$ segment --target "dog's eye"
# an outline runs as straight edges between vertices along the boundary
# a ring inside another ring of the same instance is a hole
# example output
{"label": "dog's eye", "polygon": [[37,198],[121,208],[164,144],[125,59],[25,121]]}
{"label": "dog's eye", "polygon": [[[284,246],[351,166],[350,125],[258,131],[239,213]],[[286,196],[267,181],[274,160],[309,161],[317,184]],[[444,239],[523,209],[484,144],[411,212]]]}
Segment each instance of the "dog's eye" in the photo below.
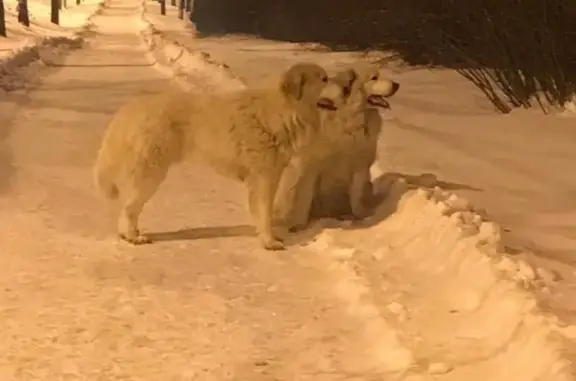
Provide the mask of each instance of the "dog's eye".
{"label": "dog's eye", "polygon": [[328,80],[329,79],[325,76],[323,76],[321,80],[322,80],[322,82],[326,83]]}
{"label": "dog's eye", "polygon": [[344,86],[346,87],[343,87],[343,93],[346,97],[347,96],[350,94],[351,90],[352,89],[348,86]]}
{"label": "dog's eye", "polygon": [[371,80],[374,81],[378,80],[379,79],[378,75],[373,75],[375,76],[372,76]]}

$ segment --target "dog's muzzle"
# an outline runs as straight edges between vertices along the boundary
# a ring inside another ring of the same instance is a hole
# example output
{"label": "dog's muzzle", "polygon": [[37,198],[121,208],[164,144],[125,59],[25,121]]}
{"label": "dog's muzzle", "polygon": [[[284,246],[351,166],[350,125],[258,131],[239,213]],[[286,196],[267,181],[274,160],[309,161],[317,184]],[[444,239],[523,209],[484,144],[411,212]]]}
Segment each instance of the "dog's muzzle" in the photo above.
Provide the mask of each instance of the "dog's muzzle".
{"label": "dog's muzzle", "polygon": [[337,110],[337,107],[334,101],[328,98],[322,98],[317,102],[317,106],[321,108],[334,111],[335,110]]}
{"label": "dog's muzzle", "polygon": [[367,98],[367,103],[371,105],[380,108],[386,109],[390,109],[390,105],[386,97],[385,97],[381,95],[369,95]]}

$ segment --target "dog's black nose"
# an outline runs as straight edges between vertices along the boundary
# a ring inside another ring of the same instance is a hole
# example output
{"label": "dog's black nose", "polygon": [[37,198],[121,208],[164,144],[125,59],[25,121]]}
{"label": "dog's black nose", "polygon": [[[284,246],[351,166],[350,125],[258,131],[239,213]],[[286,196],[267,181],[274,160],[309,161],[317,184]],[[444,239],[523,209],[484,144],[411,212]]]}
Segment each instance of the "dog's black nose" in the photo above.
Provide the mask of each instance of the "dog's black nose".
{"label": "dog's black nose", "polygon": [[317,103],[318,107],[330,110],[335,110],[337,109],[336,105],[334,101],[328,98],[321,98]]}

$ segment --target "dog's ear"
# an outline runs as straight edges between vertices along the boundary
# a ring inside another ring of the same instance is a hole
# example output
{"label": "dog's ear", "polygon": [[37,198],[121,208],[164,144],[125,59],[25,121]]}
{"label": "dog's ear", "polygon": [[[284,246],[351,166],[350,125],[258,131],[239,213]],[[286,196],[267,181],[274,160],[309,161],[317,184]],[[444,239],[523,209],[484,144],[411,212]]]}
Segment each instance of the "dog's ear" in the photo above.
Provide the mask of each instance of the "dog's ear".
{"label": "dog's ear", "polygon": [[336,76],[336,80],[342,87],[343,92],[347,97],[351,92],[354,85],[358,79],[358,74],[354,69],[350,68],[339,72]]}
{"label": "dog's ear", "polygon": [[344,74],[345,75],[348,82],[349,86],[351,86],[357,81],[358,77],[357,71],[351,68],[345,71]]}
{"label": "dog's ear", "polygon": [[281,90],[284,96],[298,100],[302,99],[303,88],[307,80],[305,71],[304,71],[297,67],[293,67],[286,72],[283,76],[281,82]]}
{"label": "dog's ear", "polygon": [[355,83],[357,83],[358,78],[358,74],[356,71],[356,70],[349,68],[351,69],[346,70],[345,74],[347,78],[347,82],[348,84],[347,86],[348,90],[348,94],[354,87]]}

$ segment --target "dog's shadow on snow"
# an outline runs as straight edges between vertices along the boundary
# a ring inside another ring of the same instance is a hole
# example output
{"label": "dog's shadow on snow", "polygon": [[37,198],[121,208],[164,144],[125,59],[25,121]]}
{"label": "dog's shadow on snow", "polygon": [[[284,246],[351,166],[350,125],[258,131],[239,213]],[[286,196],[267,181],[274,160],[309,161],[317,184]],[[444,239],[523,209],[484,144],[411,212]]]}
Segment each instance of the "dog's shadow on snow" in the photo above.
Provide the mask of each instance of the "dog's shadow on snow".
{"label": "dog's shadow on snow", "polygon": [[348,230],[365,229],[374,226],[388,218],[397,211],[400,201],[406,192],[420,188],[431,189],[438,187],[445,191],[456,191],[461,190],[478,192],[483,190],[470,185],[455,182],[440,180],[434,175],[429,173],[423,173],[419,175],[406,174],[395,172],[388,172],[373,180],[374,187],[374,191],[369,203],[370,208],[373,212],[370,216],[360,221],[354,221],[348,218],[336,219],[324,219],[312,221],[309,227],[304,230],[294,234],[289,241],[290,244],[297,244],[304,245],[313,241],[323,230],[330,229],[337,229]]}
{"label": "dog's shadow on snow", "polygon": [[201,239],[208,239],[230,237],[252,237],[256,236],[256,231],[254,227],[250,225],[234,225],[230,226],[224,226],[202,227],[189,228],[166,232],[148,233],[148,237],[154,242],[169,241],[198,240]]}
{"label": "dog's shadow on snow", "polygon": [[[310,242],[325,229],[337,228],[342,229],[364,229],[375,225],[387,218],[395,212],[401,199],[405,192],[418,188],[426,188],[430,189],[437,187],[450,191],[462,190],[475,191],[482,191],[481,189],[468,185],[454,182],[438,180],[435,175],[427,173],[416,175],[405,174],[394,172],[390,172],[382,175],[373,181],[374,185],[374,193],[370,203],[371,209],[375,211],[371,216],[361,221],[357,221],[330,219],[325,219],[314,221],[305,229],[296,233],[289,234],[286,238],[287,247],[295,245],[304,245]],[[149,238],[154,242],[208,239],[236,237],[257,237],[255,228],[250,225],[232,225],[230,226],[196,227],[166,232],[148,233]],[[399,186],[398,180],[404,180]]]}
{"label": "dog's shadow on snow", "polygon": [[428,173],[423,173],[419,175],[404,174],[396,172],[390,172],[382,175],[374,181],[374,194],[370,202],[370,206],[374,213],[365,220],[350,226],[352,228],[361,227],[369,227],[375,225],[384,220],[397,211],[399,202],[404,194],[409,191],[421,188],[426,189],[433,189],[437,187],[445,191],[470,191],[479,192],[483,189],[466,184],[451,181],[439,180],[434,174]]}

